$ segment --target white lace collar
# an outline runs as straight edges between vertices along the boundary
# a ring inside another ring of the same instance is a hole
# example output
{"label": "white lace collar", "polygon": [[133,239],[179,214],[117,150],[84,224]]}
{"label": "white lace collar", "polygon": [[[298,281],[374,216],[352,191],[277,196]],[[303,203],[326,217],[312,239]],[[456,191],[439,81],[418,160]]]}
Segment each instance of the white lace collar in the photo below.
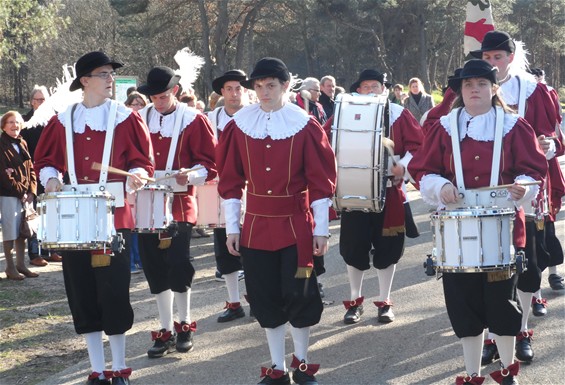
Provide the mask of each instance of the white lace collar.
{"label": "white lace collar", "polygon": [[[111,99],[107,99],[104,103],[96,107],[88,108],[81,103],[77,104],[73,114],[73,131],[76,133],[81,134],[85,132],[85,127],[88,126],[92,130],[105,132],[107,128],[109,112],[112,101]],[[117,110],[115,124],[116,126],[125,120],[133,111],[119,102]],[[67,122],[65,116],[66,110],[58,114],[59,121],[66,127],[71,123]],[[73,108],[73,104],[67,108]]]}
{"label": "white lace collar", "polygon": [[[143,109],[140,113],[147,123],[150,134],[159,134],[164,137],[172,137],[175,120],[179,110],[180,103],[177,103],[175,111],[169,114],[165,115],[162,114],[155,109],[153,104],[150,104]],[[180,131],[181,132],[194,120],[199,111],[191,107],[186,106],[183,116]],[[150,110],[148,120],[147,117],[147,112]]]}
{"label": "white lace collar", "polygon": [[263,139],[268,136],[275,140],[281,140],[291,137],[303,129],[310,119],[309,115],[301,108],[291,103],[286,103],[281,109],[271,112],[266,112],[261,109],[258,103],[244,107],[234,115],[234,120],[239,128],[247,135],[255,139]]}
{"label": "white lace collar", "polygon": [[[487,113],[473,117],[467,113],[465,109],[462,110],[458,120],[460,142],[467,136],[477,141],[494,141],[494,128],[496,124],[496,116],[494,106]],[[504,116],[503,133],[503,137],[511,131],[519,117],[517,114],[506,113]],[[458,110],[454,109],[447,115],[440,118],[440,122],[447,132],[451,137],[450,117],[451,119],[452,114],[456,114]]]}
{"label": "white lace collar", "polygon": [[500,85],[500,92],[503,99],[507,105],[512,106],[517,106],[519,102],[520,83],[519,79],[521,79],[526,88],[526,100],[533,93],[537,86],[537,82],[535,80],[532,75],[526,73],[522,74],[519,74],[519,76],[514,75],[507,81]]}

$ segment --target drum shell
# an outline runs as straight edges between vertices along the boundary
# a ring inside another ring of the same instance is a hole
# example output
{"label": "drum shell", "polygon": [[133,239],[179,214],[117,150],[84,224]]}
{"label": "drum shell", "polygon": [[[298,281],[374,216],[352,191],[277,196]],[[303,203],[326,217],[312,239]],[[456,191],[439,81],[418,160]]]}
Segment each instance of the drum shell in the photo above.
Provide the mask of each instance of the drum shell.
{"label": "drum shell", "polygon": [[454,210],[442,210],[431,215],[433,238],[433,248],[432,257],[437,272],[484,272],[511,269],[515,264],[515,257],[512,242],[512,226],[516,211],[510,208],[467,207]]}
{"label": "drum shell", "polygon": [[384,209],[386,190],[388,182],[387,174],[389,158],[384,149],[383,145],[386,98],[363,95],[340,94],[336,101],[334,119],[332,129],[332,146],[336,155],[336,161],[338,169],[336,191],[334,198],[334,206],[338,211],[347,210],[357,210],[371,212],[380,212]]}
{"label": "drum shell", "polygon": [[172,208],[173,200],[173,190],[170,186],[164,185],[146,185],[136,192],[136,198],[134,218],[135,218],[135,226],[134,231],[141,233],[156,233],[166,231],[173,220]]}
{"label": "drum shell", "polygon": [[91,250],[102,249],[111,245],[113,237],[116,233],[114,226],[114,198],[109,192],[89,192],[63,191],[42,194],[38,197],[37,210],[40,216],[40,220],[37,237],[42,247],[50,249]]}

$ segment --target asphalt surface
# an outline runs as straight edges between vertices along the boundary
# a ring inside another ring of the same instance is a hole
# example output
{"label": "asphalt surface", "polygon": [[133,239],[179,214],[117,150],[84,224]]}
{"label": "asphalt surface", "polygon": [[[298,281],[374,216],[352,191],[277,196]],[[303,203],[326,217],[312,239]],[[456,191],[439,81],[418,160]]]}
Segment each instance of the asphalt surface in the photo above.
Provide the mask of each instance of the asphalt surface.
{"label": "asphalt surface", "polygon": [[[350,297],[345,265],[339,253],[339,221],[331,223],[330,251],[325,257],[327,272],[319,278],[324,285],[326,306],[320,323],[311,329],[309,361],[322,364],[317,377],[321,384],[454,384],[456,376],[465,374],[461,345],[451,328],[445,307],[441,282],[424,274],[423,263],[432,246],[429,217],[431,208],[423,203],[417,191],[411,191],[412,208],[421,233],[418,239],[407,239],[405,254],[398,264],[391,295],[397,320],[389,324],[379,324],[376,318],[378,309],[372,305],[378,294],[378,281],[375,268],[366,272],[362,293],[366,298],[365,314],[357,325],[346,325],[341,321],[345,311],[342,302]],[[216,321],[228,296],[224,284],[214,280],[215,267],[212,238],[193,239],[196,273],[192,294],[192,317],[198,324],[193,351],[185,354],[173,353],[159,359],[147,359],[146,351],[152,345],[149,332],[158,329],[157,308],[142,274],[132,276],[131,299],[135,313],[135,323],[127,338],[127,364],[133,368],[131,384],[256,384],[260,379],[260,366],[271,366],[264,332],[250,316],[221,324]],[[542,290],[549,303],[548,314],[544,317],[530,317],[530,325],[535,331],[533,346],[535,357],[532,364],[522,365],[519,377],[520,384],[565,384],[565,291],[553,291],[548,287],[546,271],[542,283]],[[71,384],[83,384],[90,370],[89,363],[87,359],[43,381],[40,385]],[[561,242],[565,241],[565,221],[562,213],[556,226]],[[288,366],[293,352],[291,333],[287,333],[286,348]],[[486,375],[500,368],[494,363],[483,368],[482,375]],[[106,357],[109,362],[111,355],[106,341]],[[562,264],[557,271],[565,276],[565,268]],[[494,380],[487,378],[485,384],[495,384]],[[240,292],[245,293],[244,285],[241,281]],[[243,301],[246,313],[250,310],[248,305]]]}

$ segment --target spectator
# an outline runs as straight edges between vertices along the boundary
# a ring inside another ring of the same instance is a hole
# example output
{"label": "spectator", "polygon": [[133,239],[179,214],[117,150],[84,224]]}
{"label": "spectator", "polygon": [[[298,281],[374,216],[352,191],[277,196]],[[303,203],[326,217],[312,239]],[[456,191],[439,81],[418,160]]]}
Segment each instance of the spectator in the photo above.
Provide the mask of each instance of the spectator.
{"label": "spectator", "polygon": [[[36,266],[40,267],[48,265],[47,261],[56,262],[62,262],[61,256],[54,252],[49,253],[47,250],[42,250],[40,256],[39,249],[39,244],[35,233],[28,241],[28,255],[30,260],[30,264]],[[30,104],[32,108],[23,118],[26,123],[33,117],[35,112],[48,98],[49,94],[46,87],[35,85],[30,94]],[[39,140],[44,127],[41,123],[36,125],[22,130],[21,135],[28,145],[29,153],[33,163],[34,159],[35,149]],[[40,183],[37,187],[37,195],[43,194],[44,190]],[[34,199],[34,207],[36,207],[36,199]]]}
{"label": "spectator", "polygon": [[215,92],[212,92],[209,97],[208,99],[208,103],[210,110],[211,111],[212,111],[217,107],[216,105],[218,101],[221,97],[222,96]]}
{"label": "spectator", "polygon": [[136,91],[132,91],[128,96],[124,104],[128,107],[135,111],[139,111],[147,105],[147,102],[145,96],[140,93]]}
{"label": "spectator", "polygon": [[320,81],[320,88],[322,92],[319,97],[319,102],[323,107],[326,117],[328,118],[333,115],[335,101],[334,101],[336,86],[336,81],[334,77],[330,75],[325,75]]}
{"label": "spectator", "polygon": [[[25,141],[20,135],[23,125],[23,118],[17,111],[9,111],[2,116],[0,123],[2,131],[0,138],[0,184],[2,192],[0,198],[0,212],[2,219],[2,229],[3,245],[6,261],[6,274],[8,279],[17,280],[22,280],[26,277],[31,278],[39,276],[26,268],[24,261],[25,239],[20,237],[20,224],[23,219],[22,210],[22,203],[32,203],[37,192],[37,183],[32,161]],[[14,265],[12,252],[15,242],[16,264]]]}
{"label": "spectator", "polygon": [[200,100],[197,100],[195,104],[195,108],[198,110],[202,113],[204,113],[205,109],[206,106],[204,102]]}
{"label": "spectator", "polygon": [[408,94],[404,92],[404,86],[401,84],[395,84],[393,87],[393,93],[389,96],[389,100],[393,103],[403,106],[404,102],[408,96]]}
{"label": "spectator", "polygon": [[426,112],[435,106],[431,95],[427,94],[421,81],[419,78],[412,78],[409,82],[409,93],[408,97],[404,101],[404,107],[409,110],[418,122],[420,121],[425,112]]}
{"label": "spectator", "polygon": [[296,104],[305,110],[310,115],[314,116],[318,122],[322,125],[327,121],[327,117],[322,106],[319,102],[321,92],[320,83],[317,78],[309,77],[302,81],[302,83],[296,95]]}

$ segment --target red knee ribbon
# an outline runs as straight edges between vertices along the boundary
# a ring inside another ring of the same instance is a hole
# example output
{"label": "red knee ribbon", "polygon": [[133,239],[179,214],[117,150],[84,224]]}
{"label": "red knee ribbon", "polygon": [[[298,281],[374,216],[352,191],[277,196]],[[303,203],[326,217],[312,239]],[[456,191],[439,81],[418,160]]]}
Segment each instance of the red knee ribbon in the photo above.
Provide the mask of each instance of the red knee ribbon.
{"label": "red knee ribbon", "polygon": [[178,333],[192,331],[190,332],[195,332],[196,330],[196,321],[194,321],[190,324],[184,323],[185,324],[181,324],[175,321],[174,324],[175,331]]}
{"label": "red knee ribbon", "polygon": [[484,340],[484,345],[496,345],[496,343],[495,339],[488,339]]}
{"label": "red knee ribbon", "polygon": [[118,371],[104,371],[103,373],[106,379],[117,378],[125,378],[125,379],[129,378],[132,372],[132,368],[128,368]]}
{"label": "red knee ribbon", "polygon": [[373,303],[379,308],[381,308],[387,306],[393,306],[392,302],[390,301],[374,301]]}
{"label": "red knee ribbon", "polygon": [[525,338],[529,338],[533,340],[533,330],[531,329],[527,331],[521,331],[517,336],[517,341],[520,341],[524,339]]}
{"label": "red knee ribbon", "polygon": [[273,379],[277,379],[282,377],[285,373],[284,371],[271,368],[269,368],[261,367],[261,373],[260,377],[263,377],[267,376]]}
{"label": "red knee ribbon", "polygon": [[473,376],[475,377],[469,376],[464,377],[462,376],[457,376],[456,379],[456,385],[472,384],[473,385],[482,385],[485,379],[485,377]]}
{"label": "red knee ribbon", "polygon": [[241,306],[240,302],[236,302],[232,303],[226,301],[226,303],[224,309],[232,309],[234,310],[240,308]]}
{"label": "red knee ribbon", "polygon": [[303,360],[298,360],[298,358],[294,355],[293,354],[293,359],[291,364],[290,367],[294,369],[296,369],[307,374],[311,376],[318,372],[320,365],[318,364],[308,364]]}
{"label": "red knee ribbon", "polygon": [[364,298],[363,296],[354,300],[348,301],[343,301],[343,303],[347,311],[348,310],[354,306],[359,306],[363,304]]}
{"label": "red knee ribbon", "polygon": [[508,366],[508,367],[492,373],[490,375],[497,383],[501,384],[504,378],[509,376],[510,375],[515,376],[517,375],[519,371],[520,365],[519,361],[516,361],[516,362]]}
{"label": "red knee ribbon", "polygon": [[171,336],[171,331],[164,331],[166,332],[158,331],[152,331],[151,334],[152,341],[159,340],[163,341],[164,342],[168,340]]}

